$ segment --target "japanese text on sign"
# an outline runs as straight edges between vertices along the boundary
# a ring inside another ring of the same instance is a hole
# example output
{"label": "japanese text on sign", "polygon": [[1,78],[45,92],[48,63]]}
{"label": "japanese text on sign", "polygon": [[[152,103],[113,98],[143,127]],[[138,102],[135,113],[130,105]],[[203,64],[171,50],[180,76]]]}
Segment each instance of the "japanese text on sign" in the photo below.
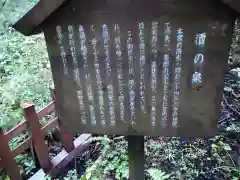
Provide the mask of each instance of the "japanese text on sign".
{"label": "japanese text on sign", "polygon": [[109,41],[108,29],[107,25],[104,24],[103,27],[103,36],[104,44],[105,58],[105,62],[107,71],[108,79],[110,79],[110,81],[108,85],[107,84],[108,97],[109,105],[109,109],[110,123],[113,127],[115,124],[115,113],[114,109],[115,107],[114,100],[114,96],[113,91],[114,91],[111,79],[111,75],[112,75],[110,62],[109,53],[108,41]]}
{"label": "japanese text on sign", "polygon": [[74,36],[73,26],[68,26],[69,42],[71,54],[73,61],[74,73],[74,77],[75,81],[78,86],[78,90],[77,92],[78,96],[78,100],[80,109],[81,116],[81,120],[83,124],[86,124],[86,115],[84,109],[83,96],[81,84],[80,79],[80,75],[79,71],[77,58],[76,53],[75,47]]}
{"label": "japanese text on sign", "polygon": [[[192,76],[192,84],[199,85],[202,83],[202,74],[201,70],[203,69],[199,68],[203,66],[202,65],[204,62],[204,56],[202,52],[201,52],[197,54],[196,55],[194,58],[194,72]],[[202,50],[204,48],[206,37],[206,33],[200,33],[202,34],[197,34],[196,36],[195,43],[197,47],[198,50]]]}
{"label": "japanese text on sign", "polygon": [[61,26],[57,26],[56,28],[58,40],[58,44],[60,48],[60,52],[62,60],[63,66],[64,75],[68,76],[66,75],[68,75],[68,71],[67,62],[66,53],[64,49],[64,45],[63,38],[64,38],[62,34],[62,30]]}
{"label": "japanese text on sign", "polygon": [[145,108],[145,92],[144,94],[145,89],[144,74],[144,67],[146,59],[145,52],[145,46],[144,29],[144,23],[142,22],[143,23],[139,23],[139,36],[140,42],[139,46],[140,52],[140,97],[141,103],[140,101],[141,111],[144,113],[146,113]]}
{"label": "japanese text on sign", "polygon": [[165,126],[167,125],[168,113],[168,98],[169,80],[169,53],[170,37],[171,34],[170,23],[165,23],[164,34],[164,47],[165,51],[164,55],[163,70],[163,96],[162,113],[162,125]]}
{"label": "japanese text on sign", "polygon": [[[105,120],[104,107],[103,88],[102,87],[102,79],[100,73],[100,69],[98,57],[98,53],[96,45],[97,45],[97,41],[96,37],[93,37],[92,41],[93,51],[94,60],[94,64],[96,75],[97,86],[98,98],[99,108],[100,112],[101,124],[104,125],[106,124]],[[113,125],[115,125],[115,120],[114,123]],[[94,28],[93,31],[94,33]]]}
{"label": "japanese text on sign", "polygon": [[173,106],[172,121],[172,125],[173,127],[177,127],[178,125],[178,112],[179,102],[180,88],[180,84],[181,66],[182,57],[183,45],[183,31],[180,27],[177,31],[177,37],[176,54],[176,63],[175,68],[174,85],[174,89]]}
{"label": "japanese text on sign", "polygon": [[123,62],[121,46],[120,33],[120,28],[118,24],[116,24],[114,28],[115,34],[116,32],[116,38],[115,36],[114,41],[116,49],[116,54],[118,62],[117,65],[117,76],[119,87],[119,95],[118,99],[120,107],[120,117],[121,121],[125,121],[125,117],[124,114],[125,110],[124,105],[124,87],[123,70]]}
{"label": "japanese text on sign", "polygon": [[134,72],[134,66],[133,51],[132,34],[132,32],[130,31],[128,31],[127,48],[128,54],[129,72],[129,81],[128,85],[129,91],[129,96],[130,112],[130,116],[131,122],[134,126],[136,117],[135,110],[136,110],[135,103],[135,97],[136,99],[135,90]]}
{"label": "japanese text on sign", "polygon": [[88,99],[91,103],[90,105],[89,103],[89,110],[91,122],[92,125],[96,125],[96,118],[95,114],[94,101],[92,87],[91,77],[89,73],[88,72],[88,64],[87,53],[86,40],[86,36],[83,28],[80,24],[79,29],[79,35],[81,47],[81,53],[83,57],[84,63],[85,76],[85,80],[87,84],[86,89],[87,87]]}
{"label": "japanese text on sign", "polygon": [[156,62],[157,54],[157,50],[158,28],[158,24],[157,22],[153,22],[152,25],[152,50],[153,58],[151,66],[151,83],[152,95],[151,106],[152,104],[151,113],[151,118],[152,122],[151,123],[153,127],[156,126],[156,103],[157,105],[156,99],[158,98],[156,98],[157,80],[157,66]]}

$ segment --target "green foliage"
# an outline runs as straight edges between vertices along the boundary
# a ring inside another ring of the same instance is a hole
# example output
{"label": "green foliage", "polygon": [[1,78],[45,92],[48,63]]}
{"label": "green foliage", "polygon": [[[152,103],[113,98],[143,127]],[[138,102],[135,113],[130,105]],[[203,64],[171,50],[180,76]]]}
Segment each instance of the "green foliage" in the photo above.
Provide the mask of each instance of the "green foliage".
{"label": "green foliage", "polygon": [[[239,161],[240,160],[238,156],[237,159],[233,160],[234,155],[232,149],[230,145],[227,141],[226,137],[222,136],[217,136],[213,139],[212,150],[212,159],[215,159],[218,163],[218,167],[214,168],[214,170],[220,172],[227,178],[236,179],[240,177],[240,172],[238,168],[240,167],[237,161]],[[237,156],[236,154],[235,156]]]}
{"label": "green foliage", "polygon": [[0,0],[0,11],[1,9],[0,18],[0,107],[1,111],[0,116],[0,127],[2,127],[6,130],[12,127],[22,120],[23,114],[19,104],[23,101],[33,101],[36,105],[38,109],[50,101],[48,89],[52,82],[51,79],[50,68],[47,56],[43,34],[30,37],[25,37],[19,33],[16,32],[12,29],[8,27],[21,16],[39,0],[20,0],[16,1],[6,0]]}
{"label": "green foliage", "polygon": [[62,179],[65,180],[78,180],[79,178],[78,179],[78,175],[76,171],[77,170],[72,170],[68,172],[67,176]]}
{"label": "green foliage", "polygon": [[[16,32],[12,29],[8,27],[28,10],[38,0],[20,0],[16,1],[8,0],[0,0],[0,11],[1,9],[0,18],[0,107],[1,111],[0,116],[0,126],[7,130],[13,127],[23,119],[23,113],[19,103],[26,101],[33,101],[38,109],[49,103],[50,100],[49,87],[52,83],[49,64],[46,51],[46,47],[43,35],[39,35],[30,37],[25,37],[19,33]],[[27,153],[16,157],[18,163],[24,176],[29,177],[34,173],[34,169],[36,169],[34,161]],[[10,141],[9,144],[12,149],[28,137],[28,133],[24,133]]]}
{"label": "green foliage", "polygon": [[15,125],[22,120],[23,116],[22,111],[20,107],[20,103],[24,101],[32,101],[37,105],[37,109],[44,106],[50,101],[49,86],[51,86],[51,79],[50,68],[49,63],[47,58],[46,49],[43,36],[39,35],[31,37],[25,37],[16,32],[7,32],[4,36],[0,36],[0,71],[1,75],[0,82],[0,109],[3,111],[0,115],[0,124],[4,129],[8,129]]}
{"label": "green foliage", "polygon": [[27,132],[25,133],[20,134],[20,136],[13,138],[9,143],[9,145],[12,150],[16,147],[26,139],[29,137]]}
{"label": "green foliage", "polygon": [[[179,180],[186,179],[190,180],[201,179],[214,179],[214,178],[230,180],[237,180],[240,176],[238,166],[236,160],[240,158],[232,152],[232,146],[236,146],[237,140],[233,145],[233,141],[223,136],[217,136],[212,139],[212,151],[208,154],[206,147],[206,141],[199,139],[193,142],[184,143],[181,148],[179,138],[170,138],[158,139],[150,137],[146,137],[145,144],[146,171],[145,175],[148,180]],[[123,136],[112,138],[105,136],[103,137],[95,137],[89,140],[91,142],[95,142],[97,147],[101,147],[99,158],[96,161],[88,160],[86,172],[79,180],[103,180],[108,179],[125,180],[129,179],[127,147],[127,142]],[[74,176],[66,176],[66,180],[70,179]],[[76,180],[79,179],[75,175]]]}
{"label": "green foliage", "polygon": [[0,38],[0,57],[1,81],[2,85],[0,89],[0,98],[1,102],[0,106],[4,113],[1,114],[1,118],[0,126],[7,124],[11,127],[13,122],[17,120],[21,120],[22,115],[21,111],[20,106],[21,101],[34,101],[38,106],[42,106],[48,102],[49,102],[49,96],[48,89],[51,78],[45,49],[45,46],[42,35],[26,38],[18,33],[12,32],[13,33],[8,33],[4,36]]}
{"label": "green foliage", "polygon": [[[61,178],[61,180],[80,180],[78,177],[78,175],[76,171],[77,170],[70,170],[70,172],[69,170],[66,176],[66,177]],[[52,180],[53,178],[52,178],[48,175],[47,174],[44,178],[44,180]],[[55,178],[53,179],[56,180],[60,180],[56,178]]]}
{"label": "green foliage", "polygon": [[124,138],[123,136],[117,137],[111,139],[106,136],[102,137],[98,137],[91,140],[92,141],[96,141],[100,143],[102,147],[99,158],[94,162],[93,163],[90,159],[89,163],[88,161],[89,167],[86,172],[86,173],[82,178],[82,180],[86,179],[89,180],[104,179],[108,177],[115,176],[115,179],[119,180],[123,180],[128,179],[129,173],[128,161],[127,148],[127,142]]}
{"label": "green foliage", "polygon": [[38,0],[0,0],[0,34],[4,33],[8,27],[12,25],[13,23],[14,22],[30,9]]}
{"label": "green foliage", "polygon": [[158,142],[152,139],[148,139],[146,143],[146,151],[148,166],[150,168],[154,168],[161,169],[165,172],[172,175],[169,179],[206,179],[214,177],[225,179],[233,179],[240,176],[235,162],[237,156],[236,152],[232,151],[232,146],[237,146],[237,141],[228,139],[221,136],[216,136],[213,140],[212,148],[212,152],[208,153],[206,147],[207,144],[201,138],[194,142],[185,143],[181,149],[179,145],[179,140],[175,138],[166,139],[163,141]]}
{"label": "green foliage", "polygon": [[170,175],[165,173],[165,172],[162,171],[158,169],[154,168],[149,168],[147,171],[150,176],[152,180],[168,180],[170,177]]}
{"label": "green foliage", "polygon": [[80,180],[104,180],[104,177],[102,173],[98,167],[97,168],[96,164],[93,164],[93,165],[87,168],[85,174],[81,176],[83,177],[80,178]]}
{"label": "green foliage", "polygon": [[52,180],[52,178],[48,175],[47,174],[44,178],[44,180]]}
{"label": "green foliage", "polygon": [[15,159],[16,161],[19,165],[21,169],[21,174],[22,174],[27,177],[31,177],[34,173],[34,169],[36,169],[36,167],[35,162],[33,158],[27,154],[21,154],[17,156],[16,157]]}

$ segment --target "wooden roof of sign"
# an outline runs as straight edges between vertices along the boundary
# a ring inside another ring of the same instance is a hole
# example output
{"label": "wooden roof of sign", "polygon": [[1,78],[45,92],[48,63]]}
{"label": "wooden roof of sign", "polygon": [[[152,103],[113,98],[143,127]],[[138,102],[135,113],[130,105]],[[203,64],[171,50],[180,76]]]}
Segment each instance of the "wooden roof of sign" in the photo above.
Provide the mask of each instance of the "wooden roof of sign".
{"label": "wooden roof of sign", "polygon": [[[40,25],[55,11],[62,5],[68,1],[70,0],[40,0],[37,4],[20,19],[13,25],[13,28],[25,35],[27,36],[30,35],[38,33],[42,30],[41,29]],[[224,3],[228,6],[232,8],[234,11],[239,12],[240,12],[240,1],[238,0],[219,0],[217,1],[221,1]]]}
{"label": "wooden roof of sign", "polygon": [[67,0],[50,0],[52,1],[46,0],[40,0],[37,4],[20,19],[13,25],[13,28],[25,35],[29,35],[34,34],[34,30],[42,24],[45,19],[55,11],[66,1],[69,1]]}

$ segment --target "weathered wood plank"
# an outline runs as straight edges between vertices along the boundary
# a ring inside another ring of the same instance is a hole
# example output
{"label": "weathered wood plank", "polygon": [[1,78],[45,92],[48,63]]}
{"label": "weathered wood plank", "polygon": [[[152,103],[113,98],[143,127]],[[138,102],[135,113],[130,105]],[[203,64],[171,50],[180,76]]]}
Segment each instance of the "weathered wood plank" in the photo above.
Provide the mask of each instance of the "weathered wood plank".
{"label": "weathered wood plank", "polygon": [[10,179],[17,180],[22,180],[20,173],[20,170],[16,162],[8,144],[8,141],[4,135],[2,128],[0,128],[0,140],[1,144],[0,148],[0,152],[1,166],[3,166],[6,170],[10,178]]}
{"label": "weathered wood plank", "polygon": [[144,136],[128,136],[128,146],[129,164],[129,179],[132,180],[143,180],[145,179],[144,174],[145,157],[144,154]]}
{"label": "weathered wood plank", "polygon": [[41,128],[38,117],[37,116],[34,105],[30,103],[25,103],[21,105],[24,111],[24,116],[28,124],[29,128],[33,141],[33,145],[35,150],[40,164],[44,171],[48,171],[52,166],[52,165],[49,159],[48,153],[48,149],[45,143],[44,136],[44,134]]}
{"label": "weathered wood plank", "polygon": [[62,168],[66,167],[66,165],[70,163],[73,159],[75,157],[81,153],[89,146],[89,142],[86,141],[90,138],[91,138],[91,134],[83,134],[78,137],[78,138],[74,140],[74,146],[75,148],[70,152],[68,154],[66,150],[62,150],[57,156],[52,159],[53,168],[50,170],[49,174],[53,177],[57,175],[61,170]]}

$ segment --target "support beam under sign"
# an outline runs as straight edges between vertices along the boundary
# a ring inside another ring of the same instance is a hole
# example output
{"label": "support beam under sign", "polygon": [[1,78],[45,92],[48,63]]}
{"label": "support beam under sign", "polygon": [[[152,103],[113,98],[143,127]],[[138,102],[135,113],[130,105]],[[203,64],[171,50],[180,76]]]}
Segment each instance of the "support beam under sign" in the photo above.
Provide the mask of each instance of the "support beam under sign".
{"label": "support beam under sign", "polygon": [[132,180],[144,180],[144,167],[145,163],[144,152],[144,136],[128,136],[128,145],[129,163],[129,179]]}

